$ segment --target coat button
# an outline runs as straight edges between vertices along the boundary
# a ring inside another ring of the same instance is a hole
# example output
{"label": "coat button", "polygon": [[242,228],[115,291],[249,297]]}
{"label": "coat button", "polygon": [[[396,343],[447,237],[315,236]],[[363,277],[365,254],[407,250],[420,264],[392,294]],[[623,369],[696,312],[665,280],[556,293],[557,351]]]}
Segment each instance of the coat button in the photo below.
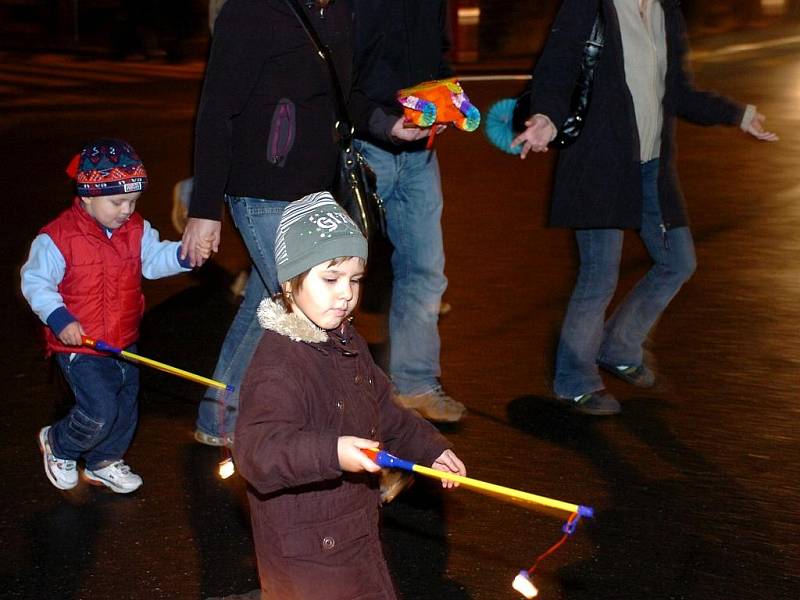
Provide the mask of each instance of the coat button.
{"label": "coat button", "polygon": [[322,541],[322,546],[324,550],[331,550],[335,547],[335,542],[334,538],[330,537],[325,537]]}
{"label": "coat button", "polygon": [[354,379],[354,381],[356,385],[360,385],[363,381],[363,377],[360,375],[356,375]]}
{"label": "coat button", "polygon": [[376,429],[374,426],[372,429],[371,427],[369,434],[370,438],[374,439],[376,434]]}
{"label": "coat button", "polygon": [[340,400],[338,400],[337,399],[336,404],[337,409],[341,411],[343,408],[343,402]]}

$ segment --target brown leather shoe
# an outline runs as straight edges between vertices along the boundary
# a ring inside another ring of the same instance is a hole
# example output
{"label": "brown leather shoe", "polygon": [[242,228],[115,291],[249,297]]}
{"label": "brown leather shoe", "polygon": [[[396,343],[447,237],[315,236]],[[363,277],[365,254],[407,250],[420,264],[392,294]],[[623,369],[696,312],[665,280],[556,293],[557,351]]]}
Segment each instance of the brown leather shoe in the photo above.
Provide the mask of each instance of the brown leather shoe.
{"label": "brown leather shoe", "polygon": [[424,418],[430,421],[451,423],[459,421],[466,412],[466,407],[461,403],[456,401],[445,393],[440,385],[432,390],[424,394],[412,395],[395,394],[395,400],[401,405],[417,412]]}
{"label": "brown leather shoe", "polygon": [[380,484],[381,500],[382,504],[387,504],[394,500],[397,495],[413,483],[413,477],[410,472],[398,469],[385,469],[381,469],[380,480]]}

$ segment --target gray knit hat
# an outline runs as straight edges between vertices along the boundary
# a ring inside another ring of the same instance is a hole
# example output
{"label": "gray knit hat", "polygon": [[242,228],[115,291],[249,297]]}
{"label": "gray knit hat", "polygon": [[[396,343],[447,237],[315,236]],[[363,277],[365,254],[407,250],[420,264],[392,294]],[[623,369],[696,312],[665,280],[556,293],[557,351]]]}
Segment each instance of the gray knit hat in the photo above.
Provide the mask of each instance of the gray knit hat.
{"label": "gray knit hat", "polygon": [[279,282],[283,283],[325,261],[343,257],[359,257],[366,260],[368,255],[367,242],[358,227],[327,191],[306,196],[289,204],[283,211],[275,240],[275,257]]}

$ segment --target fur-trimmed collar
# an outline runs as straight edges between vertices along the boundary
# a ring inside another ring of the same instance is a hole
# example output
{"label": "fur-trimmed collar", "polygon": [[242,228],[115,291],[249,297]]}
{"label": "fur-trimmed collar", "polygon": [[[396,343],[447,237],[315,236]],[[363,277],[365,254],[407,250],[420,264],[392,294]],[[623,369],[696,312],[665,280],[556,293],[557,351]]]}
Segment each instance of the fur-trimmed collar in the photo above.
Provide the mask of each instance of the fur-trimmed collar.
{"label": "fur-trimmed collar", "polygon": [[299,315],[289,312],[279,303],[265,297],[261,302],[257,311],[257,317],[262,328],[276,332],[298,342],[319,343],[328,341],[328,334],[323,330]]}

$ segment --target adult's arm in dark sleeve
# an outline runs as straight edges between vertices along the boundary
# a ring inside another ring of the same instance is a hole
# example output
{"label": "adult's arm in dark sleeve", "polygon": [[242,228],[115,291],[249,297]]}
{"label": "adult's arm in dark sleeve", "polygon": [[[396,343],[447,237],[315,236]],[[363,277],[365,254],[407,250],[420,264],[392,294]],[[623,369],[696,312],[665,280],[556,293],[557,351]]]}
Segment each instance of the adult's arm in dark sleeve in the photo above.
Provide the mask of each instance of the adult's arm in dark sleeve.
{"label": "adult's arm in dark sleeve", "polygon": [[367,92],[369,78],[378,76],[374,71],[385,39],[383,33],[370,28],[366,19],[361,19],[356,21],[356,32],[353,55],[353,82],[348,103],[348,107],[357,136],[392,142],[391,131],[393,126],[402,115],[402,109],[399,105],[388,107],[372,99]]}
{"label": "adult's arm in dark sleeve", "polygon": [[197,118],[195,137],[194,175],[195,179],[193,194],[189,209],[189,217],[217,220],[221,220],[225,190],[232,163],[232,120],[243,110],[258,79],[266,54],[265,48],[270,37],[267,25],[270,16],[269,11],[253,3],[242,2],[227,6],[216,21],[211,52],[206,72]]}
{"label": "adult's arm in dark sleeve", "polygon": [[437,78],[442,79],[449,78],[454,75],[450,59],[449,54],[452,49],[452,44],[450,32],[448,13],[448,1],[442,0],[439,17],[439,33],[441,41],[441,52]]}
{"label": "adult's arm in dark sleeve", "polygon": [[683,15],[677,14],[677,30],[672,45],[677,55],[676,67],[679,71],[676,75],[675,104],[675,112],[679,116],[698,125],[716,125],[720,124],[737,125],[741,123],[746,107],[728,98],[711,91],[697,90],[693,84],[691,73],[686,64],[686,56],[688,51],[687,36]]}

